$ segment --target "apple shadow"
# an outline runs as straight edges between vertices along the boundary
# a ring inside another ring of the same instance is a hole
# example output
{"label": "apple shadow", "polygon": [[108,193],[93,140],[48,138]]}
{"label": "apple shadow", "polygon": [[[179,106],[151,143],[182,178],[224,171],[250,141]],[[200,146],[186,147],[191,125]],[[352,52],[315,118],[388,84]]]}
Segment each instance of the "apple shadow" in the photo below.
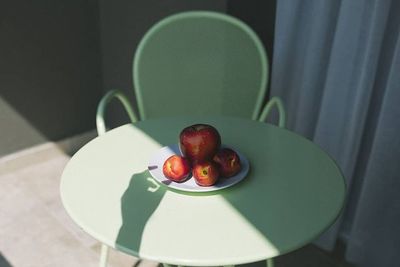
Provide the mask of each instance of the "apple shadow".
{"label": "apple shadow", "polygon": [[158,206],[166,191],[166,187],[160,186],[156,187],[153,183],[146,179],[151,176],[148,170],[143,171],[143,172],[132,175],[128,188],[126,189],[121,198],[121,205],[122,225],[119,231],[116,241],[116,245],[117,249],[127,252],[138,257],[138,251],[140,251],[140,247],[143,231],[146,223]]}

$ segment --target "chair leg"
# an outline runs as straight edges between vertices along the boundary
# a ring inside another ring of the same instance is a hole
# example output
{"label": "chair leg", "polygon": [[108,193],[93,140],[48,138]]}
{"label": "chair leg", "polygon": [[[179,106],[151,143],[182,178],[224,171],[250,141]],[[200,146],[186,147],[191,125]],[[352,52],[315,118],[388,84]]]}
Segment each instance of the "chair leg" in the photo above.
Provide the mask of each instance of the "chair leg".
{"label": "chair leg", "polygon": [[273,258],[269,258],[271,259],[267,259],[266,262],[266,266],[269,267],[274,267],[274,262]]}
{"label": "chair leg", "polygon": [[107,267],[108,257],[109,251],[109,247],[107,245],[103,244],[102,243],[101,252],[99,266],[100,267]]}

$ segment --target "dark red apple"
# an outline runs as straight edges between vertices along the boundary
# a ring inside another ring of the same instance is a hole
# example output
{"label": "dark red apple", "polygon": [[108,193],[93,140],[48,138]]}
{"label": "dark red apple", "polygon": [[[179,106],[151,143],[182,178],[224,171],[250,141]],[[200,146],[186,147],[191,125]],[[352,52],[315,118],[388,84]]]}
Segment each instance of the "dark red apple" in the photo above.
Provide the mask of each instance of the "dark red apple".
{"label": "dark red apple", "polygon": [[217,165],[219,169],[220,175],[225,178],[227,178],[236,175],[241,170],[241,166],[240,159],[237,153],[233,150],[229,148],[224,148],[220,150],[219,150],[215,156],[213,158],[214,162],[218,164]]}
{"label": "dark red apple", "polygon": [[184,128],[181,132],[179,138],[180,143],[179,144],[182,154],[192,162],[192,164],[212,159],[220,147],[221,143],[221,139],[220,135],[217,130],[213,126],[206,124],[197,124]]}
{"label": "dark red apple", "polygon": [[198,163],[194,166],[193,171],[193,176],[195,180],[196,183],[201,186],[211,186],[215,184],[218,180],[219,174],[218,167],[211,161],[203,161],[205,162]]}
{"label": "dark red apple", "polygon": [[169,179],[175,182],[179,183],[184,181],[189,177],[190,171],[191,170],[189,161],[183,157],[182,157],[178,155],[172,155],[164,162],[163,167],[163,174]]}

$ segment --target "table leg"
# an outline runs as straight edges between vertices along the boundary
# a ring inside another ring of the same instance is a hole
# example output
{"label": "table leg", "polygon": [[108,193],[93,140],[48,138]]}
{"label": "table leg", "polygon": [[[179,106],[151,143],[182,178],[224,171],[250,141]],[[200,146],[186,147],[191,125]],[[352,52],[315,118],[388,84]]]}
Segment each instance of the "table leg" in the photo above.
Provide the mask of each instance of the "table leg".
{"label": "table leg", "polygon": [[102,243],[101,252],[99,266],[100,267],[107,267],[108,256],[109,252],[109,247],[107,245],[103,244]]}
{"label": "table leg", "polygon": [[269,267],[274,267],[274,261],[271,257],[270,259],[267,259],[266,262],[266,266]]}

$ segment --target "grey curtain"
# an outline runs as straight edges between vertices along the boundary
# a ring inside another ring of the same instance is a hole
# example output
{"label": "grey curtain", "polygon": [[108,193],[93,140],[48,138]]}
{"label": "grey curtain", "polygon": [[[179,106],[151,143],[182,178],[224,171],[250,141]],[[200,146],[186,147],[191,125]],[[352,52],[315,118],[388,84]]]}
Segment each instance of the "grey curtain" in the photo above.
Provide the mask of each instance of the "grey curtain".
{"label": "grey curtain", "polygon": [[312,140],[319,145],[335,159],[345,175],[348,187],[348,195],[345,209],[341,217],[316,243],[326,249],[332,249],[339,237],[347,244],[346,255],[348,261],[362,267],[372,267],[400,266],[400,36],[400,0],[332,0],[328,1],[314,0],[277,0],[277,7],[271,83],[271,95],[278,95],[285,101],[288,117],[288,128]]}

